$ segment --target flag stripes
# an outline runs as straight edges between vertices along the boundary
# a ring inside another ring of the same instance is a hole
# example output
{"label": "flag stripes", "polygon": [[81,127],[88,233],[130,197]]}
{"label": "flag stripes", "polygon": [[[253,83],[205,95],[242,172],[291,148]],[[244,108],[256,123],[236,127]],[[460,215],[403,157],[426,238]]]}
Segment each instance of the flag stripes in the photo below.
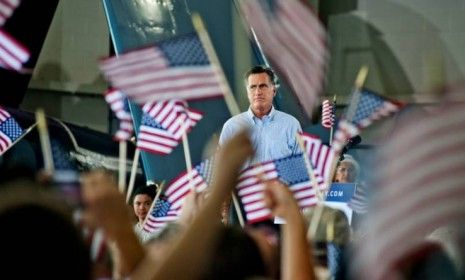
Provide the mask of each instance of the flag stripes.
{"label": "flag stripes", "polygon": [[23,68],[23,64],[29,60],[30,54],[28,50],[25,46],[10,35],[6,32],[0,29],[0,67],[7,69],[19,71]]}
{"label": "flag stripes", "polygon": [[316,16],[307,6],[296,0],[276,0],[273,9],[264,1],[241,1],[241,9],[246,20],[261,41],[267,43],[262,45],[264,51],[271,60],[279,73],[283,74],[307,115],[311,116],[313,108],[316,104],[317,99],[323,88],[326,63],[328,56],[326,32]]}
{"label": "flag stripes", "polygon": [[187,100],[220,96],[222,95],[216,68],[211,65],[200,41],[196,33],[170,39],[160,43],[153,47],[136,50],[114,57],[108,58],[101,61],[100,66],[103,73],[112,86],[122,90],[130,99],[139,104],[143,104],[154,101],[177,99]]}
{"label": "flag stripes", "polygon": [[369,206],[367,224],[370,225],[366,239],[358,247],[354,269],[355,275],[363,275],[371,279],[386,279],[400,274],[399,266],[406,258],[426,244],[425,237],[437,228],[454,224],[459,224],[465,222],[465,209],[463,205],[465,194],[465,179],[463,175],[465,171],[465,118],[463,114],[465,107],[463,102],[447,102],[440,105],[438,110],[433,113],[418,111],[411,113],[390,138],[384,146],[378,159],[382,163],[379,167],[379,175],[374,185],[376,186],[372,201]]}

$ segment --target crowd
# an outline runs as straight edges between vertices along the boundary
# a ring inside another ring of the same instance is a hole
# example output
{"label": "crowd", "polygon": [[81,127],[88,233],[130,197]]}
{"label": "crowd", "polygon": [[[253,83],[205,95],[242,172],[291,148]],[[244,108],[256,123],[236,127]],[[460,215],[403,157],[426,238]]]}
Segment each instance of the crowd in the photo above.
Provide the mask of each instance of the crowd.
{"label": "crowd", "polygon": [[[2,173],[0,177],[0,245],[3,263],[2,275],[6,278],[73,279],[359,279],[464,279],[464,232],[461,222],[465,215],[463,208],[463,177],[451,172],[449,176],[429,175],[438,168],[443,168],[444,172],[464,170],[462,150],[435,152],[438,144],[420,143],[425,135],[433,135],[437,130],[426,123],[416,129],[413,138],[401,139],[413,130],[407,122],[387,144],[381,156],[383,164],[379,165],[378,186],[360,181],[361,168],[356,159],[348,154],[341,156],[335,168],[333,182],[357,184],[357,189],[350,204],[354,212],[352,221],[341,211],[319,202],[315,206],[302,210],[287,184],[277,179],[267,180],[262,178],[265,207],[271,210],[272,216],[281,218],[283,224],[260,223],[242,226],[228,218],[227,209],[241,171],[256,160],[257,150],[261,161],[274,156],[269,150],[287,154],[298,148],[289,135],[301,130],[297,123],[279,145],[264,142],[263,127],[280,130],[286,121],[294,119],[274,109],[271,102],[275,94],[273,73],[260,67],[247,73],[246,82],[251,108],[225,126],[227,133],[220,137],[211,183],[205,191],[199,192],[191,190],[185,198],[178,218],[170,222],[162,229],[150,233],[144,229],[144,224],[162,190],[161,186],[152,185],[136,188],[127,204],[125,194],[120,192],[113,174],[103,170],[91,170],[79,175],[78,196],[74,193],[71,200],[50,174],[34,174],[31,169],[23,170],[19,168]],[[463,106],[449,106],[442,114],[456,116],[450,120],[455,127],[462,123]],[[414,166],[418,159],[437,159],[438,164],[425,169]],[[463,130],[454,130],[449,141],[461,144]],[[239,129],[242,125],[229,131],[236,123],[246,123],[247,129]],[[422,118],[434,122],[433,116],[421,114]],[[369,186],[375,190],[367,197]]]}

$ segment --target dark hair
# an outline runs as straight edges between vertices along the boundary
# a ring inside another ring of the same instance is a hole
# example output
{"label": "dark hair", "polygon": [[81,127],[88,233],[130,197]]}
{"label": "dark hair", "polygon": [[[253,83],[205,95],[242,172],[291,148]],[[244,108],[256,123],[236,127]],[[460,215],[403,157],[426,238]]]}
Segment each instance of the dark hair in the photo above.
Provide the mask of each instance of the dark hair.
{"label": "dark hair", "polygon": [[156,194],[156,190],[155,187],[145,186],[144,186],[137,187],[132,196],[131,203],[135,202],[134,201],[135,196],[140,194],[144,194],[150,196],[152,200],[154,199]]}
{"label": "dark hair", "polygon": [[271,68],[261,65],[258,65],[253,67],[245,73],[244,78],[246,85],[250,75],[255,74],[266,73],[273,84],[274,85],[276,85],[277,82],[275,73],[274,72]]}
{"label": "dark hair", "polygon": [[[8,275],[7,278],[15,278],[24,279],[28,278],[51,279],[91,279],[91,266],[89,252],[80,231],[73,221],[70,208],[56,193],[47,190],[32,182],[23,180],[13,182],[0,190],[0,224],[1,228],[0,237],[0,244],[2,260],[2,275]],[[23,266],[25,260],[32,260],[27,262],[27,267]]]}
{"label": "dark hair", "polygon": [[253,238],[248,235],[245,231],[239,228],[231,227],[225,227],[222,231],[220,238],[217,242],[210,265],[200,279],[206,280],[215,279],[248,279],[252,277],[263,277],[267,276],[265,264],[259,249]]}

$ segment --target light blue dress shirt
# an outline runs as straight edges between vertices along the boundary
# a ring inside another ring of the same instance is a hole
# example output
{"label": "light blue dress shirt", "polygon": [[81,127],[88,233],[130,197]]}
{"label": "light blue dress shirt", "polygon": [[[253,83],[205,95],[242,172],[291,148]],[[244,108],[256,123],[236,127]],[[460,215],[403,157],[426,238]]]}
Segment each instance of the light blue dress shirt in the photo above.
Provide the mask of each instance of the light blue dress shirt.
{"label": "light blue dress shirt", "polygon": [[255,155],[253,159],[249,160],[246,164],[246,166],[260,162],[276,159],[299,153],[302,153],[296,139],[296,133],[302,131],[300,124],[296,118],[286,113],[279,111],[272,107],[270,113],[261,119],[256,117],[250,108],[247,111],[232,117],[224,124],[219,141],[220,146],[227,142],[230,138],[243,129],[247,128],[250,134],[253,147],[255,151]]}

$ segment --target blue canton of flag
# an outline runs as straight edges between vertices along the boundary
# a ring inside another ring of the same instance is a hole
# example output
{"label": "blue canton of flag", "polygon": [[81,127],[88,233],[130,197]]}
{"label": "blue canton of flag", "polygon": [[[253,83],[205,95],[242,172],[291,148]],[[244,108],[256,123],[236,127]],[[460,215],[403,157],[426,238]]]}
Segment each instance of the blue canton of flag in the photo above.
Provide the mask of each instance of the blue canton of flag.
{"label": "blue canton of flag", "polygon": [[155,217],[163,217],[167,216],[169,210],[171,205],[165,198],[161,198],[157,200],[151,215]]}
{"label": "blue canton of flag", "polygon": [[196,166],[195,168],[199,174],[199,175],[203,177],[204,181],[206,182],[209,187],[211,183],[213,177],[214,157],[216,156],[212,156],[212,157],[206,159]]}
{"label": "blue canton of flag", "polygon": [[371,91],[365,89],[360,93],[360,99],[358,103],[353,105],[356,106],[355,113],[351,121],[356,124],[360,123],[374,114],[378,110],[384,106],[385,99],[382,98],[378,95]]}
{"label": "blue canton of flag", "polygon": [[278,173],[280,180],[290,186],[293,185],[304,182],[309,181],[309,178],[304,159],[303,159],[302,155],[295,155],[297,156],[288,157],[276,160],[275,163],[276,169]]}
{"label": "blue canton of flag", "polygon": [[197,35],[195,34],[191,34],[181,37],[174,41],[168,41],[160,43],[159,47],[165,55],[170,66],[180,66],[203,65],[209,65],[209,60]]}
{"label": "blue canton of flag", "polygon": [[13,143],[16,140],[22,135],[23,131],[22,129],[16,121],[11,117],[9,117],[4,121],[0,123],[0,155],[4,153]]}

